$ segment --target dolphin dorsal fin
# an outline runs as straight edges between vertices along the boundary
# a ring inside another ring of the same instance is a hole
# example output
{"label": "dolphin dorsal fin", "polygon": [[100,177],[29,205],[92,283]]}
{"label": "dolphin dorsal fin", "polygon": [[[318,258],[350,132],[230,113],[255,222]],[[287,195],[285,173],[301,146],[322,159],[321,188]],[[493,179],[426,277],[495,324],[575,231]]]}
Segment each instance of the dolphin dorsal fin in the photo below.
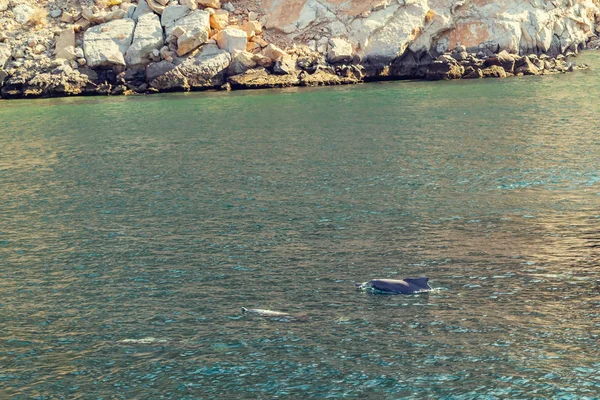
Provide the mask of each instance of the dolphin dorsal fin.
{"label": "dolphin dorsal fin", "polygon": [[410,284],[412,284],[422,288],[430,288],[429,284],[428,283],[429,278],[427,277],[421,277],[419,278],[405,278],[404,281]]}

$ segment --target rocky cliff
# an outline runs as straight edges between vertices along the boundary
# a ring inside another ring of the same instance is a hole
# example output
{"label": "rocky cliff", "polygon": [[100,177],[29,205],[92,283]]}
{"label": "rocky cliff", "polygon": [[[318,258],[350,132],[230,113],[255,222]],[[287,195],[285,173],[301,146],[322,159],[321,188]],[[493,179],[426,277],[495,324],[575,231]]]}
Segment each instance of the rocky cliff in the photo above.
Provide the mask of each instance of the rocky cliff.
{"label": "rocky cliff", "polygon": [[482,50],[494,52],[505,50],[510,53],[555,55],[582,48],[590,36],[595,34],[594,30],[599,11],[597,1],[585,0],[348,0],[263,0],[258,9],[264,14],[263,21],[268,28],[282,32],[288,40],[305,43],[317,50],[325,51],[329,37],[340,37],[348,40],[357,54],[366,59],[388,62],[409,49],[415,52],[425,50],[442,53],[461,45],[474,52]]}
{"label": "rocky cliff", "polygon": [[594,36],[599,11],[598,0],[495,0],[236,0],[223,4],[215,0],[0,0],[0,85],[2,98],[56,95],[142,93],[157,91],[355,83],[367,78],[404,78],[453,79],[562,72],[572,68],[561,55],[576,53]]}

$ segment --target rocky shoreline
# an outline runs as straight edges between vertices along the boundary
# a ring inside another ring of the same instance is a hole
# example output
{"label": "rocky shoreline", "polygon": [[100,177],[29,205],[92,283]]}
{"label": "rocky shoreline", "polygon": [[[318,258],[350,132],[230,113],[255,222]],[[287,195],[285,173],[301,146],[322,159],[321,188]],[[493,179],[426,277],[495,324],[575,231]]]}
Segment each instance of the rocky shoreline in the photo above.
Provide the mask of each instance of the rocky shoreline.
{"label": "rocky shoreline", "polygon": [[[62,7],[35,9],[23,0],[0,0],[0,11],[16,21],[12,36],[0,35],[0,97],[4,99],[90,95],[126,95],[181,91],[214,90],[231,90],[303,86],[355,84],[367,81],[408,79],[431,80],[501,78],[512,76],[565,73],[578,68],[570,59],[579,49],[571,48],[553,57],[543,54],[520,55],[483,45],[473,49],[460,44],[450,51],[438,51],[434,49],[406,50],[401,56],[384,60],[364,57],[344,38],[328,38],[312,46],[295,44],[284,49],[269,41],[258,13],[237,10],[230,2],[221,6],[218,0],[140,0],[137,4],[119,0],[101,0],[95,4],[84,2],[69,9],[67,1]],[[28,37],[23,38],[23,30],[28,31]]]}

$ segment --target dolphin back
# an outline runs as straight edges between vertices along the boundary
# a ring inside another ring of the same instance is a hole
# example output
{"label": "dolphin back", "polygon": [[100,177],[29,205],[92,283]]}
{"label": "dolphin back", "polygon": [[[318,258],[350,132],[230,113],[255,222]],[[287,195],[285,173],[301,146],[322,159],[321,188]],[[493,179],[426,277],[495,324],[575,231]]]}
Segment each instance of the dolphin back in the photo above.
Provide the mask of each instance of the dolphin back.
{"label": "dolphin back", "polygon": [[404,281],[412,285],[414,285],[421,289],[427,290],[431,290],[432,289],[428,283],[429,279],[429,278],[425,277],[421,277],[419,278],[405,278]]}

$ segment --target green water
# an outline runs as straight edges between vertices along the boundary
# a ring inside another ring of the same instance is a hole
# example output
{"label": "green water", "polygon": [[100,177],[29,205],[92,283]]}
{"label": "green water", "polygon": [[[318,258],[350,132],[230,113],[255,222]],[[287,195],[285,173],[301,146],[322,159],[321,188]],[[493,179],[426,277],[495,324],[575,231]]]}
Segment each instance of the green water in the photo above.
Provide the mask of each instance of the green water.
{"label": "green water", "polygon": [[[225,93],[172,94],[141,97],[83,98],[0,102],[0,398],[92,398],[153,399],[310,398],[413,399],[600,398],[600,147],[598,116],[600,112],[600,54],[586,54],[580,61],[589,62],[593,68],[568,75],[459,82],[393,82],[344,87]],[[355,291],[353,283],[379,277],[397,278],[428,275],[435,292],[413,296],[376,296]],[[309,322],[290,323],[242,317],[241,306],[309,314]]]}

